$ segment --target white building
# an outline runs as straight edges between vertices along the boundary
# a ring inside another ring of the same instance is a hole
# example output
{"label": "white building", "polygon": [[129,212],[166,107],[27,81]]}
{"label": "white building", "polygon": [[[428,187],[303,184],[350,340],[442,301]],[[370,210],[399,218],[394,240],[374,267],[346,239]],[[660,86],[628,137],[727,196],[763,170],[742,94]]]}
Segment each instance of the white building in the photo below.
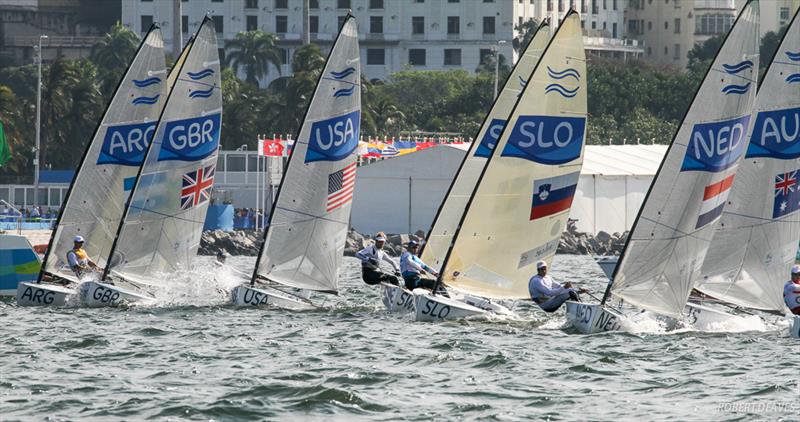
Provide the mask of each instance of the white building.
{"label": "white building", "polygon": [[[550,17],[555,26],[572,5],[581,13],[587,36],[587,49],[602,54],[619,56],[640,55],[645,50],[624,39],[624,0],[310,0],[309,23],[311,41],[322,45],[324,51],[329,48],[343,19],[350,9],[359,22],[363,73],[368,78],[385,78],[392,73],[407,68],[430,70],[463,69],[473,73],[484,57],[496,48],[507,58],[515,57],[512,41],[517,34],[514,27],[532,18],[539,20]],[[294,50],[301,46],[303,30],[303,0],[183,0],[181,16],[183,39],[196,30],[206,13],[214,19],[222,46],[242,31],[257,29],[277,34],[285,51],[281,74],[287,75],[291,73],[290,61]],[[173,51],[173,0],[122,0],[122,23],[138,32],[144,32],[153,22],[160,23],[168,50]],[[279,76],[273,71],[268,80]]]}

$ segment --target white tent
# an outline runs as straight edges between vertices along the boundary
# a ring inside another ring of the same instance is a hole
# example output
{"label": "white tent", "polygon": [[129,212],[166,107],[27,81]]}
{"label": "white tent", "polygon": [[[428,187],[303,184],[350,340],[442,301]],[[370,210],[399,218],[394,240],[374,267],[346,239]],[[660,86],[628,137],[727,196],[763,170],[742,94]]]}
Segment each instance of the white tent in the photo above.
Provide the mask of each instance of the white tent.
{"label": "white tent", "polygon": [[[438,208],[463,158],[467,147],[463,145],[454,146],[445,145],[394,158],[375,162],[358,168],[351,224],[353,228],[362,233],[373,233],[379,231],[394,233],[406,233],[421,230],[427,231]],[[577,220],[578,230],[594,233],[602,230],[610,233],[621,232],[630,228],[657,169],[666,150],[666,145],[641,145],[607,146],[592,145],[586,147],[584,165],[575,197],[570,217]]]}

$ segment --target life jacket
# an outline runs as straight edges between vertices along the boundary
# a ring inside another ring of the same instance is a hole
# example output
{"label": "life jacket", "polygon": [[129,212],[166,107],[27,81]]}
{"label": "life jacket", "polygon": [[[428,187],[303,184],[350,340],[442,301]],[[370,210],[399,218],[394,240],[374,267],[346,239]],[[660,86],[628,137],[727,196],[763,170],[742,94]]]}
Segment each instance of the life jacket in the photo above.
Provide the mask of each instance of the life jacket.
{"label": "life jacket", "polygon": [[73,249],[68,252],[68,257],[70,253],[75,254],[77,261],[79,265],[88,265],[88,255],[84,249],[82,248],[78,248],[80,249]]}

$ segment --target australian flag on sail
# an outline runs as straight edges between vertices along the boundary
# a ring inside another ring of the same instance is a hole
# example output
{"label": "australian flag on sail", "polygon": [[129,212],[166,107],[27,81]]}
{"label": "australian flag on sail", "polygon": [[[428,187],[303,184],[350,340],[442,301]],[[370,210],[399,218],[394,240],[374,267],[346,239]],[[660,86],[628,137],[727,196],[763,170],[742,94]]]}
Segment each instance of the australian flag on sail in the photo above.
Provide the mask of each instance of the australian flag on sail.
{"label": "australian flag on sail", "polygon": [[794,212],[800,209],[800,189],[798,189],[798,170],[794,170],[786,173],[780,173],[775,176],[773,218],[778,218]]}
{"label": "australian flag on sail", "polygon": [[186,210],[202,204],[208,202],[210,199],[213,186],[215,171],[215,163],[208,166],[199,168],[183,175],[181,195],[181,202],[180,209]]}
{"label": "australian flag on sail", "polygon": [[328,195],[327,199],[326,212],[330,212],[348,203],[352,198],[354,189],[357,163],[354,162],[346,167],[329,175],[328,182]]}
{"label": "australian flag on sail", "polygon": [[703,201],[701,205],[699,217],[695,228],[698,229],[716,220],[722,213],[733,183],[735,174],[732,174],[719,181],[705,187],[704,192]]}
{"label": "australian flag on sail", "polygon": [[530,216],[530,220],[541,218],[560,213],[567,210],[571,207],[572,202],[578,181],[580,172],[575,172],[555,177],[537,180],[534,181],[532,204]]}

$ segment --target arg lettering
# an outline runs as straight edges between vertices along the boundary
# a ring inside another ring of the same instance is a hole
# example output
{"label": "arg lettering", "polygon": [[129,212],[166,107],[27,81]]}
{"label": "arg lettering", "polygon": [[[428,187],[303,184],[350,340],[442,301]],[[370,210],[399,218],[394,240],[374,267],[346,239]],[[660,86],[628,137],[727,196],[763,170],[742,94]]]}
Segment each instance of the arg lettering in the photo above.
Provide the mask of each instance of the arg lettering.
{"label": "arg lettering", "polygon": [[218,149],[221,123],[221,114],[214,114],[195,118],[173,121],[166,123],[164,131],[164,139],[161,144],[158,161],[168,161],[172,160],[185,161],[196,161],[204,159],[214,153]]}
{"label": "arg lettering", "polygon": [[737,164],[744,151],[745,138],[748,131],[750,116],[746,115],[735,119],[719,122],[696,124],[693,128],[689,140],[681,171],[695,171],[718,172],[729,168]]}
{"label": "arg lettering", "polygon": [[97,164],[114,164],[128,166],[138,166],[142,163],[149,144],[151,142],[156,126],[156,122],[139,124],[111,126],[106,131]]}
{"label": "arg lettering", "polygon": [[581,154],[585,131],[585,118],[542,116],[520,116],[515,123],[501,156],[520,158],[544,164],[564,164],[579,158]]}
{"label": "arg lettering", "polygon": [[306,163],[318,161],[339,161],[349,156],[356,148],[358,143],[360,123],[360,112],[356,111],[351,113],[325,120],[314,122],[311,129],[305,161]]}
{"label": "arg lettering", "polygon": [[48,305],[53,303],[55,294],[54,292],[41,289],[35,289],[35,290],[30,287],[26,287],[20,299],[26,299],[32,302]]}

